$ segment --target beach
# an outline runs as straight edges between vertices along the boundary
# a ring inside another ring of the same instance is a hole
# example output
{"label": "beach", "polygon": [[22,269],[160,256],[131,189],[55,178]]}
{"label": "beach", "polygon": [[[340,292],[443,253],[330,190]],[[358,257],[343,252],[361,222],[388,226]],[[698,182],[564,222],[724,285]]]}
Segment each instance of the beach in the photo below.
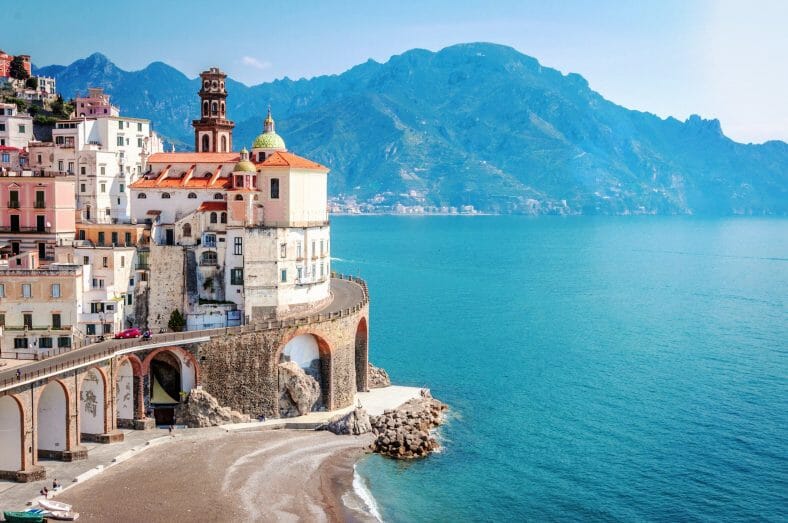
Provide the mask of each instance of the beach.
{"label": "beach", "polygon": [[81,514],[80,521],[231,521],[375,521],[374,517],[363,510],[364,503],[353,491],[354,465],[370,441],[369,437],[338,436],[325,432],[284,430],[203,434],[178,431],[172,441],[157,446],[128,461],[108,469],[98,477],[68,489],[57,500],[69,503]]}

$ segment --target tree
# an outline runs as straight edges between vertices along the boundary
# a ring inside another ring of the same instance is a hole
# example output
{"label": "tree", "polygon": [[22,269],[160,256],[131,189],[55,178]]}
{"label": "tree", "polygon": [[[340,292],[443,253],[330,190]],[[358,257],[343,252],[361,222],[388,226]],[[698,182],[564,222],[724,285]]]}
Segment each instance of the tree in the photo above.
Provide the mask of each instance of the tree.
{"label": "tree", "polygon": [[173,331],[178,332],[183,331],[186,324],[185,319],[179,310],[177,309],[172,311],[170,318],[168,322],[168,328]]}
{"label": "tree", "polygon": [[38,79],[35,77],[29,77],[26,81],[25,86],[30,89],[37,90],[38,88]]}
{"label": "tree", "polygon": [[25,80],[30,76],[24,66],[24,62],[21,56],[15,56],[12,60],[10,67],[10,76],[14,79]]}

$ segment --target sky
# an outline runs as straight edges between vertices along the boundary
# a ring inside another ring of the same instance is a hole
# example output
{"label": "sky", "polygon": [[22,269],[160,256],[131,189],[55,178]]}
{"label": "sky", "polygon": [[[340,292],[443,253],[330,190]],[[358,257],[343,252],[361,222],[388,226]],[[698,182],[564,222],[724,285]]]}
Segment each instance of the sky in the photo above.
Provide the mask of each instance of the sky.
{"label": "sky", "polygon": [[413,48],[438,49],[457,43],[484,41],[507,45],[565,73],[574,72],[586,77],[593,89],[622,106],[685,120],[691,113],[720,120],[724,133],[737,141],[759,143],[772,139],[788,140],[788,0],[641,0],[637,1],[587,0],[486,0],[401,0],[397,2],[240,0],[219,3],[214,0],[109,2],[3,1],[5,22],[0,37],[0,48],[10,53],[30,54],[35,65],[68,64],[99,50],[124,70],[137,70],[154,61],[163,61],[193,77],[205,68],[218,65],[235,79],[250,85],[288,76],[293,79],[340,73],[371,58],[380,62]]}

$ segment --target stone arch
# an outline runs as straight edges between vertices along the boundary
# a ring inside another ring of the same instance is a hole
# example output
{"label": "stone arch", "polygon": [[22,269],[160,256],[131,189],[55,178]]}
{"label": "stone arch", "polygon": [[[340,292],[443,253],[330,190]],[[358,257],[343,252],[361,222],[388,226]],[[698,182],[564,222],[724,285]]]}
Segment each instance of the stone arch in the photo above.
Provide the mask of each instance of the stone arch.
{"label": "stone arch", "polygon": [[127,355],[120,360],[117,367],[116,394],[116,415],[118,427],[129,427],[133,426],[133,420],[140,417],[141,409],[140,387],[141,367],[141,362],[136,355]]}
{"label": "stone arch", "polygon": [[142,371],[146,378],[146,394],[157,425],[166,425],[174,423],[174,407],[183,400],[184,396],[199,384],[200,370],[196,360],[191,353],[179,347],[162,347],[154,350],[146,356],[142,364]]}
{"label": "stone arch", "polygon": [[0,471],[18,471],[24,469],[24,409],[22,403],[13,395],[0,396]]}
{"label": "stone arch", "polygon": [[88,435],[98,435],[107,433],[106,405],[107,393],[107,380],[103,371],[97,367],[91,367],[83,375],[79,385],[79,429],[81,436]]}
{"label": "stone arch", "polygon": [[[333,387],[333,351],[327,340],[327,337],[321,333],[311,329],[298,329],[283,340],[275,356],[275,360],[277,364],[286,361],[285,357],[285,353],[288,347],[293,341],[303,337],[308,336],[312,338],[316,346],[319,359],[319,366],[316,367],[319,371],[319,380],[321,391],[321,396],[319,401],[327,410],[334,410]],[[303,352],[304,356],[297,358],[304,361],[306,352]],[[299,366],[306,370],[299,362]],[[277,380],[281,383],[281,378]]]}
{"label": "stone arch", "polygon": [[37,445],[39,456],[56,457],[69,450],[69,427],[68,423],[70,411],[70,402],[67,388],[60,380],[51,380],[42,390],[38,397],[36,412],[35,430],[37,435]]}
{"label": "stone arch", "polygon": [[368,390],[368,326],[366,317],[362,317],[357,326],[355,337],[355,366],[356,388],[357,392],[363,392]]}

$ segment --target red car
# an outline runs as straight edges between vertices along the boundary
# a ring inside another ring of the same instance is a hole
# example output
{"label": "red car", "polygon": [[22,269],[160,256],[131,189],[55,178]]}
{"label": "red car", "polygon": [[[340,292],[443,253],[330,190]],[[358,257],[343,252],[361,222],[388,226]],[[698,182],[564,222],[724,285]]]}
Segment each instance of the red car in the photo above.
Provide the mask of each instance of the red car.
{"label": "red car", "polygon": [[138,328],[132,327],[118,332],[114,335],[114,339],[122,339],[137,338],[142,335],[142,331]]}

